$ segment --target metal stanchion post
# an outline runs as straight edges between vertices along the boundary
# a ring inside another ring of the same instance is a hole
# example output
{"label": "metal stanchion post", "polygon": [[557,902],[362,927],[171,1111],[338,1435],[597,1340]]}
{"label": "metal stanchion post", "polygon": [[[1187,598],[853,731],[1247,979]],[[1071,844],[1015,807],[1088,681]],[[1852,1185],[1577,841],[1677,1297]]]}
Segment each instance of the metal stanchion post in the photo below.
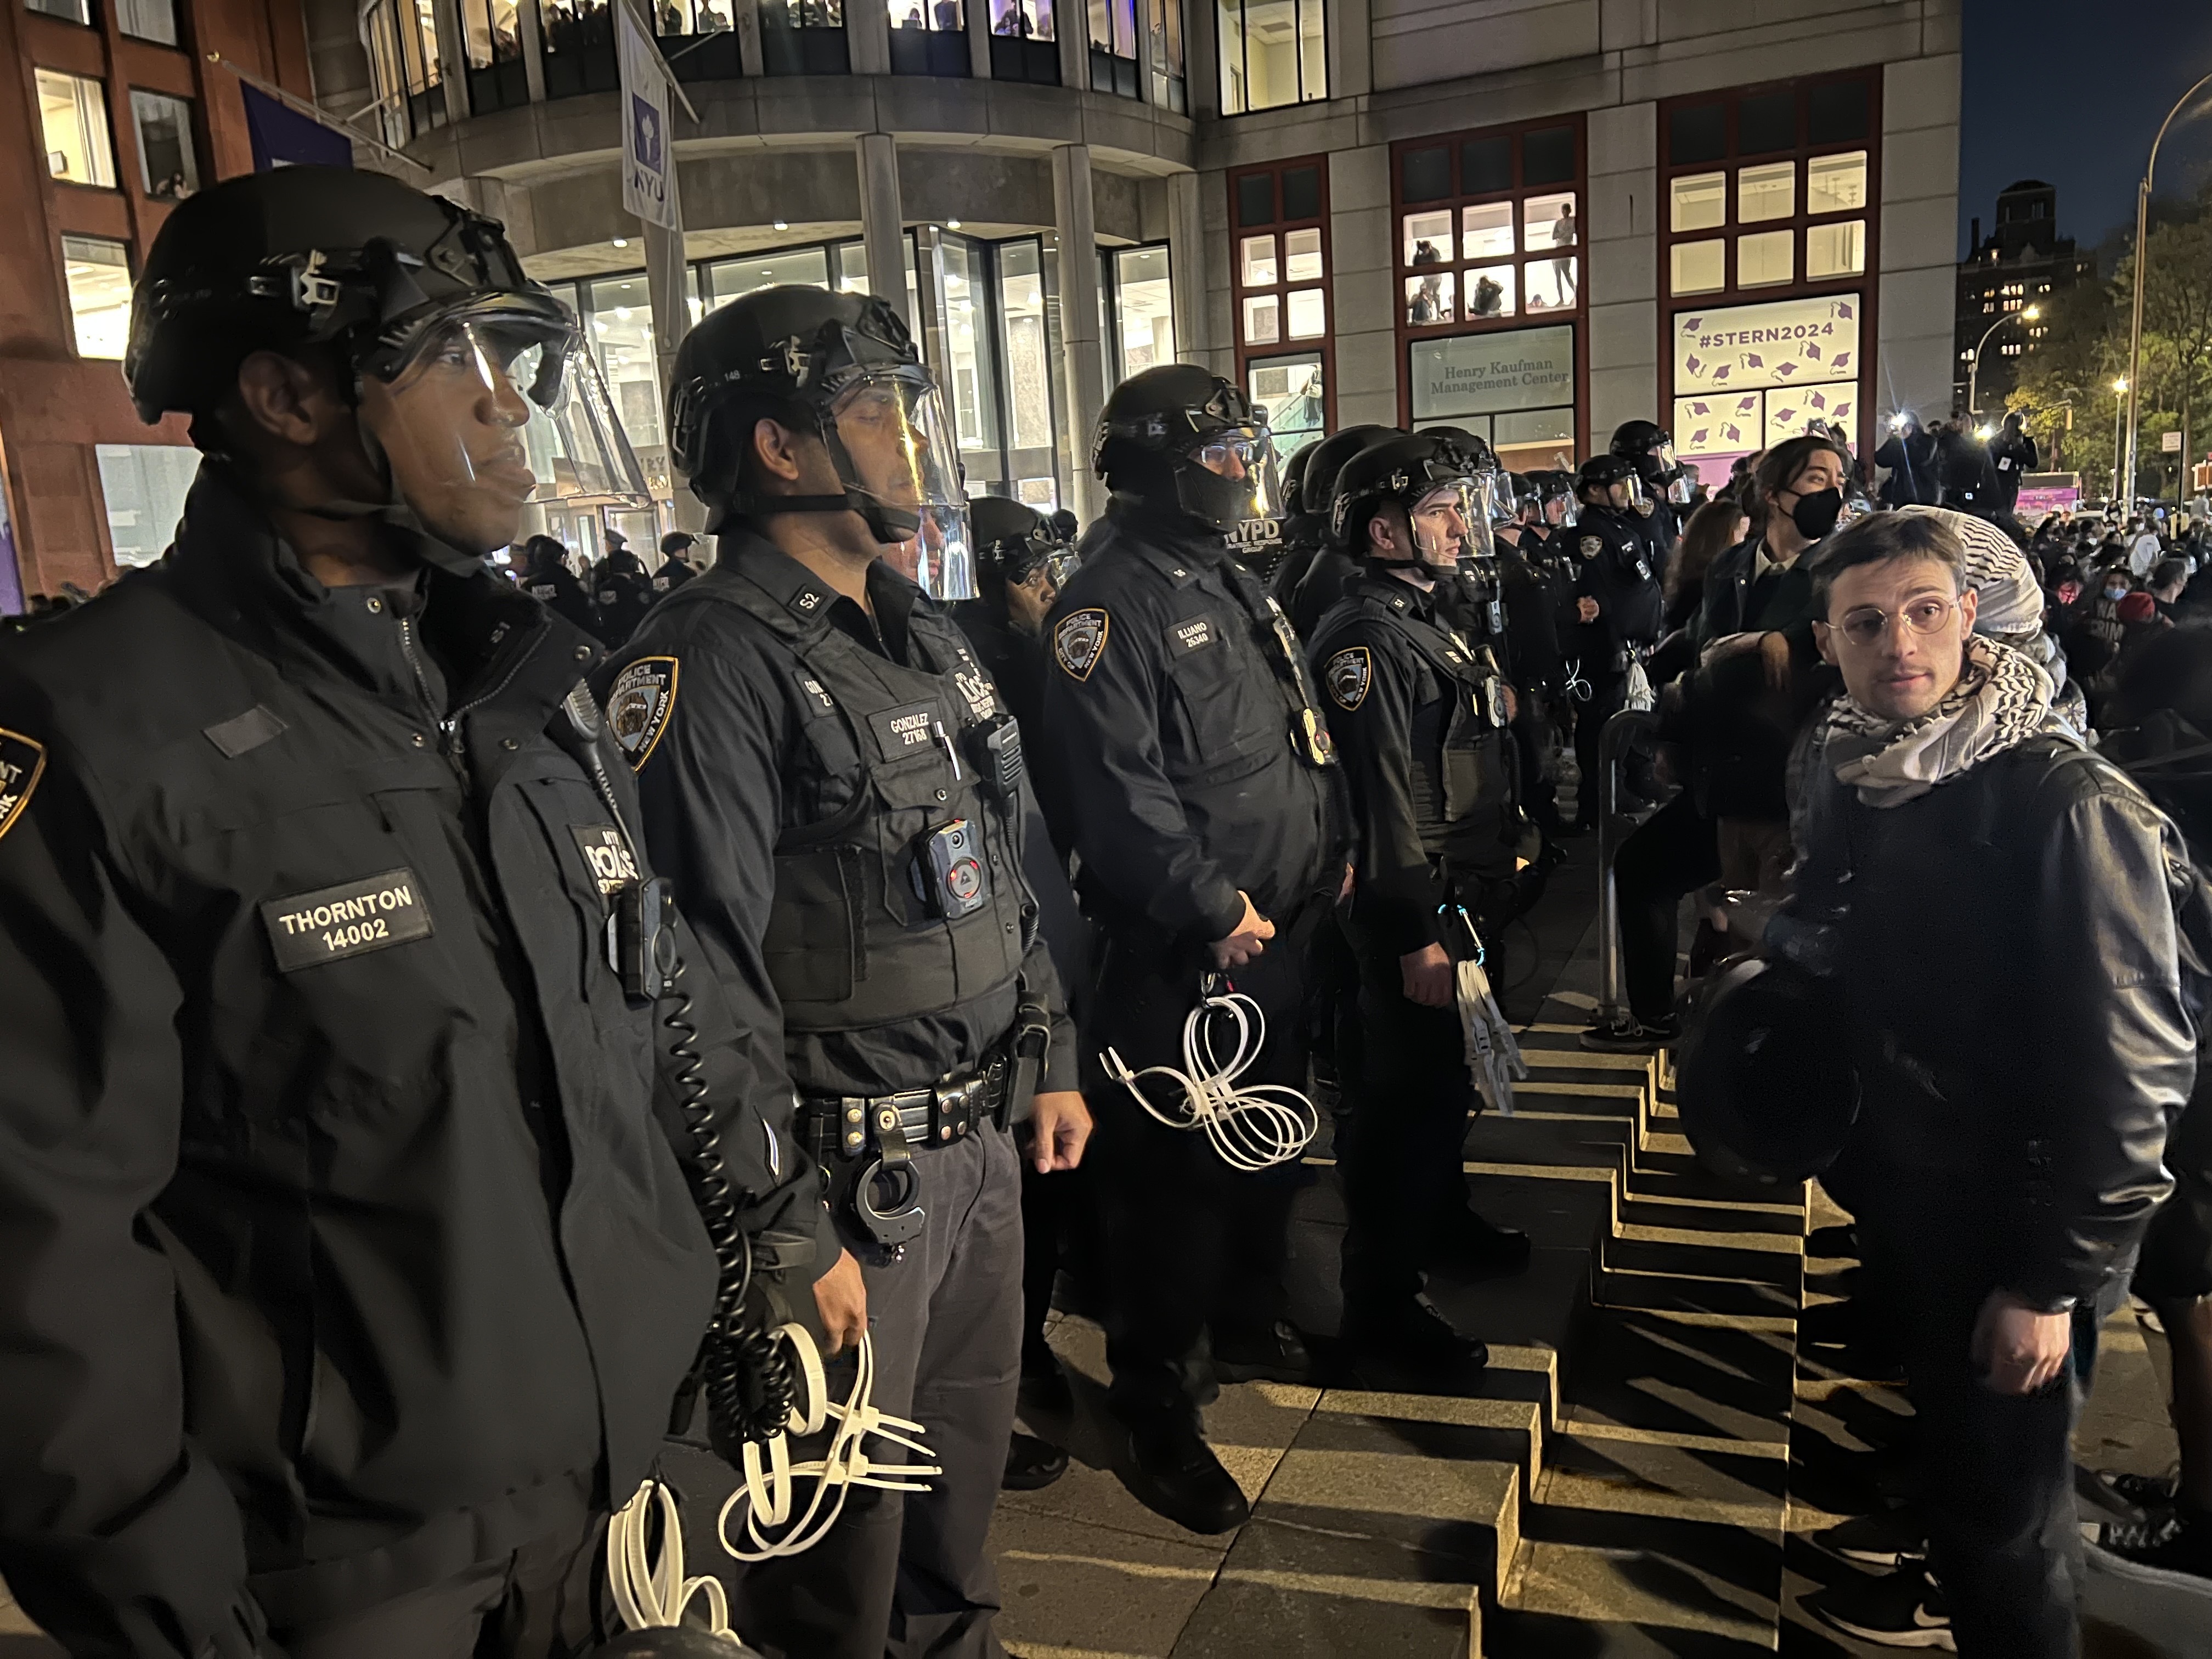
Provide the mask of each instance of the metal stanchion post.
{"label": "metal stanchion post", "polygon": [[1599,915],[1600,988],[1596,1014],[1598,1024],[1617,1029],[1626,1025],[1629,1018],[1622,981],[1618,902],[1614,866],[1621,841],[1632,827],[1618,808],[1621,759],[1639,734],[1656,728],[1659,720],[1655,712],[1623,709],[1608,719],[1599,744],[1599,789],[1598,842],[1601,885]]}

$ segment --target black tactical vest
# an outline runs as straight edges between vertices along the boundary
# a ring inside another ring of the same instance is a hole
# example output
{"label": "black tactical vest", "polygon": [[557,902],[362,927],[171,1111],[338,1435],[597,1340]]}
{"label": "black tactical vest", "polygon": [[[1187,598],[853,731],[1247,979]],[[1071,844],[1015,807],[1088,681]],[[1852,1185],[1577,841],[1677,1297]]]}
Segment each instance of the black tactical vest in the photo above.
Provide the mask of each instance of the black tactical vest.
{"label": "black tactical vest", "polygon": [[866,647],[823,617],[802,618],[750,581],[735,581],[716,590],[772,629],[799,659],[807,735],[827,775],[868,777],[845,810],[822,823],[783,830],[775,850],[776,888],[763,951],[788,1029],[815,1031],[853,1030],[939,1012],[993,993],[1017,979],[1037,910],[1020,870],[1019,736],[985,672],[951,622],[918,608],[910,619],[909,655],[955,665],[949,673],[902,666]]}

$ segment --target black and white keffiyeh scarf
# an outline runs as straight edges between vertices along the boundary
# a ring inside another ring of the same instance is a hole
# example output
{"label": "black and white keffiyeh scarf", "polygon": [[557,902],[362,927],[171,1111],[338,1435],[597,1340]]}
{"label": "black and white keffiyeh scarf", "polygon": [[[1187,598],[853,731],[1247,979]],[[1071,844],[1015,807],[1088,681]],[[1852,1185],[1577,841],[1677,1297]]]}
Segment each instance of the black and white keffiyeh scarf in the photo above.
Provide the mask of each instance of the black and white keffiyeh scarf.
{"label": "black and white keffiyeh scarf", "polygon": [[1899,806],[2041,731],[2063,729],[2052,715],[2053,683],[2043,668],[2027,654],[1992,639],[1976,635],[1967,641],[1963,673],[1955,687],[1928,714],[1901,725],[1880,719],[1843,696],[1832,703],[1823,733],[1823,751],[1838,781],[1856,788],[1863,805],[1878,808]]}

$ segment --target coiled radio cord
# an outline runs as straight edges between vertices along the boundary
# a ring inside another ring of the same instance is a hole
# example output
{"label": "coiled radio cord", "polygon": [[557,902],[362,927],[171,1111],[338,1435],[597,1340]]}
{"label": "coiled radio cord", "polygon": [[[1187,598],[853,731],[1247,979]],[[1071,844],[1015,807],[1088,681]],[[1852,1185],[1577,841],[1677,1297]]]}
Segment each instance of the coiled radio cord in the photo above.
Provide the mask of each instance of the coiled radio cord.
{"label": "coiled radio cord", "polygon": [[682,988],[687,966],[674,960],[666,981],[670,988],[662,1024],[677,1039],[668,1052],[678,1066],[678,1104],[694,1150],[689,1166],[695,1197],[719,1267],[715,1311],[702,1347],[701,1363],[710,1440],[719,1455],[734,1465],[742,1462],[747,1446],[757,1446],[780,1435],[793,1415],[798,1387],[786,1346],[747,1310],[754,1267],[752,1243],[739,1223],[737,1203],[721,1151],[689,994]]}

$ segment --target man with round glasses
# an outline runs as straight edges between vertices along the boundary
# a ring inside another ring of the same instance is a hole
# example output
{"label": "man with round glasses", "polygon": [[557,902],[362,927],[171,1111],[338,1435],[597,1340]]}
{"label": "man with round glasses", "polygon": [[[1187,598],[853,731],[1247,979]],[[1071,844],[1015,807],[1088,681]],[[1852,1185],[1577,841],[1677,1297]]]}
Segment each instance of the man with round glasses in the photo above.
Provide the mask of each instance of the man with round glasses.
{"label": "man with round glasses", "polygon": [[[1946,1598],[1960,1653],[2055,1659],[2078,1652],[2074,1595],[2081,1571],[2069,1441],[2076,1402],[2068,1352],[2076,1307],[2106,1313],[2123,1292],[2146,1224],[2170,1183],[2160,1164],[2168,1122],[2187,1101],[2196,1069],[2195,1016],[2183,990],[2178,912],[2191,885],[2180,836],[2132,783],[2052,714],[2052,682],[2034,658],[1975,629],[1981,602],[1968,583],[1968,551],[1948,515],[1899,513],[1865,518],[1830,538],[1812,564],[1817,644],[1844,685],[1807,741],[1792,900],[1767,931],[1766,944],[1837,985],[1862,1100],[1849,1148],[1860,1239],[1872,1275],[1894,1299],[1917,1420],[1930,1558],[1911,1627],[1926,1628]],[[1832,1594],[1813,1604],[1830,1623],[1868,1635],[1865,1614]]]}
{"label": "man with round glasses", "polygon": [[1065,775],[1067,840],[1081,857],[1078,896],[1103,936],[1083,1060],[1098,1128],[1093,1163],[1109,1241],[1111,1407],[1130,1435],[1131,1484],[1142,1501],[1194,1531],[1225,1532],[1249,1516],[1243,1494],[1203,1440],[1199,1411],[1218,1380],[1304,1380],[1311,1364],[1300,1334],[1285,1316],[1281,1273],[1295,1165],[1240,1173],[1217,1157],[1206,1138],[1165,1127],[1101,1068],[1109,1047],[1128,1066],[1184,1066],[1183,1026],[1205,990],[1227,980],[1261,1010],[1267,1034],[1237,1086],[1306,1085],[1303,1025],[1307,939],[1342,889],[1348,842],[1340,775],[1326,722],[1287,619],[1234,555],[1279,514],[1274,458],[1264,417],[1235,386],[1193,364],[1146,369],[1117,386],[1103,408],[1093,462],[1115,494],[1048,621],[1043,732]]}

